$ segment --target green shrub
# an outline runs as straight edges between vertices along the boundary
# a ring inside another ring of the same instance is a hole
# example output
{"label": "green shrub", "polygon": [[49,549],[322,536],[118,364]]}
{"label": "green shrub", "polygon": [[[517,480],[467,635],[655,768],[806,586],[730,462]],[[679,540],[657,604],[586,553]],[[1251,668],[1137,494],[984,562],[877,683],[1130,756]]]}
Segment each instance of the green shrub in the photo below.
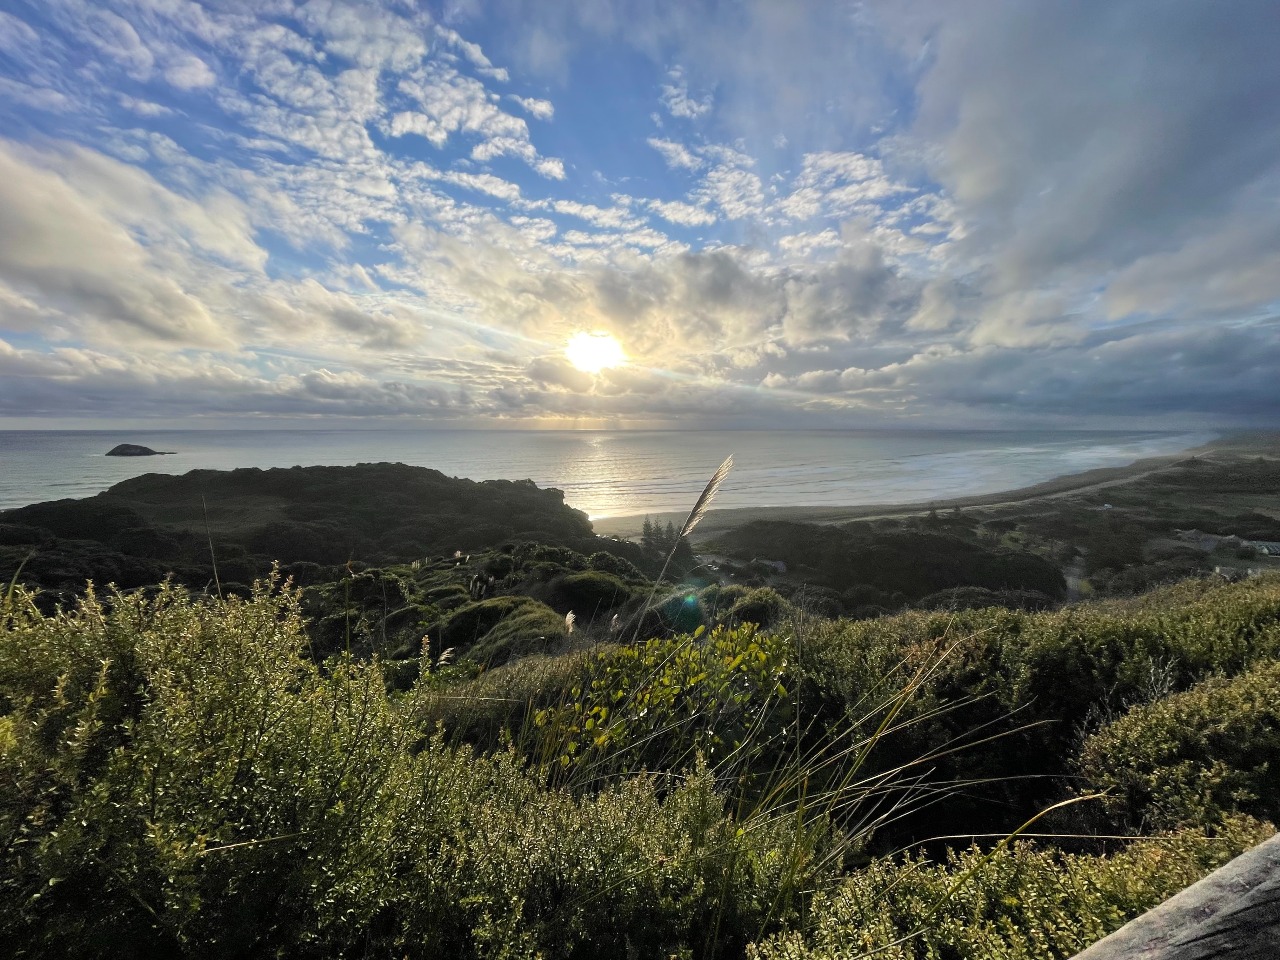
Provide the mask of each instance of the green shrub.
{"label": "green shrub", "polygon": [[752,623],[764,628],[775,626],[794,611],[794,607],[771,587],[758,587],[750,590],[733,601],[729,608],[721,616],[721,622],[734,627],[739,624]]}
{"label": "green shrub", "polygon": [[752,947],[747,954],[754,960],[846,960],[862,956],[906,960],[1065,960],[1273,833],[1271,826],[1244,819],[1228,823],[1216,837],[1194,830],[1142,841],[1111,857],[1062,854],[1019,843],[987,855],[976,850],[949,855],[944,865],[917,858],[878,860],[830,893],[820,894],[811,905],[810,931],[783,933]]}
{"label": "green shrub", "polygon": [[573,610],[583,620],[591,619],[599,614],[627,604],[633,597],[633,590],[615,576],[597,571],[587,571],[558,576],[551,581],[547,588],[546,603],[563,614]]}
{"label": "green shrub", "polygon": [[643,573],[629,560],[610,552],[599,551],[588,556],[588,565],[590,569],[614,575],[620,579],[643,583],[646,579]]}
{"label": "green shrub", "polygon": [[[798,673],[813,697],[808,709],[828,718],[861,715],[922,670],[913,698],[900,708],[901,729],[878,746],[870,761],[875,768],[890,769],[939,752],[934,782],[986,780],[981,789],[951,798],[918,826],[902,825],[909,834],[1010,831],[1035,811],[1062,796],[1061,780],[1074,765],[1083,730],[1134,705],[1185,688],[1215,672],[1233,674],[1280,653],[1280,578],[1264,578],[1240,584],[1185,583],[1139,599],[1077,606],[1044,613],[991,609],[950,614],[914,612],[868,621],[811,624],[798,648]],[[865,725],[878,723],[880,714],[870,713]]]}
{"label": "green shrub", "polygon": [[503,621],[509,617],[527,617],[531,614],[542,612],[555,618],[563,631],[563,617],[543,604],[526,596],[498,596],[462,606],[430,627],[429,634],[441,649],[453,648],[460,654],[478,643]]}
{"label": "green shrub", "polygon": [[516,606],[475,644],[466,654],[468,658],[482,664],[501,664],[513,658],[558,649],[565,637],[566,625],[564,617],[541,603],[527,602]]}
{"label": "green shrub", "polygon": [[1111,809],[1132,825],[1144,823],[1158,827],[1210,824],[1235,811],[1273,820],[1280,819],[1280,663],[1268,661],[1232,679],[1212,678],[1189,690],[1134,709],[1087,740],[1081,755],[1081,768],[1092,788],[1109,791]]}
{"label": "green shrub", "polygon": [[700,752],[715,762],[740,748],[750,739],[762,744],[771,740],[792,720],[793,711],[787,688],[789,640],[748,625],[733,630],[721,629],[638,644],[604,648],[586,659],[563,701],[538,712],[535,719],[542,740],[530,752],[560,766],[583,765],[589,770],[678,770],[688,767]]}
{"label": "green shrub", "polygon": [[740,956],[747,943],[796,921],[809,889],[832,878],[813,831],[782,810],[735,820],[725,815],[724,797],[708,772],[609,779],[580,794],[554,789],[509,752],[482,758],[425,737],[385,689],[379,664],[333,661],[322,671],[307,657],[296,598],[257,591],[250,600],[194,602],[167,588],[154,598],[115,595],[106,607],[91,596],[71,612],[42,617],[21,591],[0,615],[0,878],[0,935],[17,957],[284,956],[489,957]]}

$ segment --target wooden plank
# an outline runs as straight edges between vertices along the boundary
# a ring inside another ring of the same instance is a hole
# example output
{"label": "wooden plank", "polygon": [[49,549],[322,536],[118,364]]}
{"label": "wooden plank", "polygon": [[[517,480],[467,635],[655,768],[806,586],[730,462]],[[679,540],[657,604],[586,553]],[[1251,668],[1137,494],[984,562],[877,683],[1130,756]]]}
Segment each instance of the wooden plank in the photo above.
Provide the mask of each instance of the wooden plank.
{"label": "wooden plank", "polygon": [[1209,960],[1214,957],[1235,960],[1278,960],[1280,956],[1280,833],[1237,858],[1076,956],[1075,960]]}

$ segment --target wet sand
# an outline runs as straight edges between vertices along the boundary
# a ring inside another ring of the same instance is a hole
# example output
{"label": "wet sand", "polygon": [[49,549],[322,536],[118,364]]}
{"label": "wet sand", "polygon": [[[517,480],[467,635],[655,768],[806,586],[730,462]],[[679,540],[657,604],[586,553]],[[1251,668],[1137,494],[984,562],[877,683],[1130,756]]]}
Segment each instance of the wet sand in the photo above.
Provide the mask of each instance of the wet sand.
{"label": "wet sand", "polygon": [[[1033,486],[988,494],[910,503],[837,506],[777,506],[710,510],[691,536],[692,541],[705,540],[727,530],[755,520],[785,520],[831,524],[867,519],[906,516],[923,513],[931,509],[944,510],[1013,505],[1035,500],[1067,496],[1135,481],[1194,457],[1221,461],[1251,457],[1280,457],[1280,433],[1239,433],[1225,436],[1199,447],[1166,456],[1143,459],[1122,467],[1104,468],[1059,477]],[[592,521],[595,531],[600,535],[624,538],[639,538],[645,514],[602,518]],[[677,527],[685,521],[686,513],[664,512],[647,514],[652,520],[663,525],[670,521]]]}

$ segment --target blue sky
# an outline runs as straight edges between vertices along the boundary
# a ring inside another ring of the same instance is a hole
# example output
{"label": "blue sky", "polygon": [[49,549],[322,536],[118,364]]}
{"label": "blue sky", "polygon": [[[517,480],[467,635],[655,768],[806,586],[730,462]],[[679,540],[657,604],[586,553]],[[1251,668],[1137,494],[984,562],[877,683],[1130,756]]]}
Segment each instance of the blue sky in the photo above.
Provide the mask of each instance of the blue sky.
{"label": "blue sky", "polygon": [[[342,0],[6,0],[0,6],[0,425],[193,424],[901,426],[1276,426],[1280,403],[1280,63],[1271,46],[1280,23],[1272,2],[824,2],[622,0],[576,3],[499,0],[346,2]],[[628,362],[592,373],[569,362],[564,345],[579,331],[612,335]]]}

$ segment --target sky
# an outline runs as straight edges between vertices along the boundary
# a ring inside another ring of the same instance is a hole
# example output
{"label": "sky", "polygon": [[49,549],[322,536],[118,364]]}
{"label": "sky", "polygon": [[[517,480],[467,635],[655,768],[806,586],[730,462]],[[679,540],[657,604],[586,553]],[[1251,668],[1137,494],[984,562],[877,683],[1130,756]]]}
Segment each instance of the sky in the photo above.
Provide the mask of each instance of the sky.
{"label": "sky", "polygon": [[[885,0],[445,0],[0,0],[0,427],[318,425],[684,427],[1190,428],[1280,425],[1280,14],[1273,0]],[[592,363],[565,348],[586,333],[613,352]]]}

